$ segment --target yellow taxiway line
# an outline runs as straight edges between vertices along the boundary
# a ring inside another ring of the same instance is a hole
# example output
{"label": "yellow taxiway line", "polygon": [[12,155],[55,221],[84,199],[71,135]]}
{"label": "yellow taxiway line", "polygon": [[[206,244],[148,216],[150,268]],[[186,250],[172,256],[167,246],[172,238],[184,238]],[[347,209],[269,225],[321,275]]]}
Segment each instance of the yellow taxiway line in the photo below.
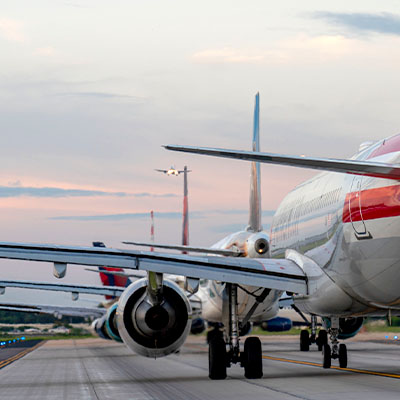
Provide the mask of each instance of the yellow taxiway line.
{"label": "yellow taxiway line", "polygon": [[21,358],[27,354],[31,352],[41,346],[44,342],[45,341],[42,341],[40,342],[34,346],[23,351],[14,356],[0,362],[0,369]]}
{"label": "yellow taxiway line", "polygon": [[[331,369],[341,370],[350,372],[380,376],[393,378],[398,379],[400,379],[400,375],[398,374],[393,374],[373,371],[365,370],[350,368],[342,368],[335,366],[331,366]],[[320,367],[322,367],[322,364],[318,363],[303,361],[289,359],[276,357],[267,356],[263,355],[262,357],[265,359],[276,361],[291,363],[305,365]]]}

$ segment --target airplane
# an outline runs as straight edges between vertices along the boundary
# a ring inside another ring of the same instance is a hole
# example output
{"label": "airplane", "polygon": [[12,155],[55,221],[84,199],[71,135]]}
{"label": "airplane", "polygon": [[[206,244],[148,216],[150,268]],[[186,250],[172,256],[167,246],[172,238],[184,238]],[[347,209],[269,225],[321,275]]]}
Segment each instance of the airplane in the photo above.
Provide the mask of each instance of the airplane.
{"label": "airplane", "polygon": [[[183,344],[190,329],[191,307],[186,294],[173,282],[165,278],[164,274],[185,275],[185,290],[202,296],[203,318],[223,322],[224,334],[216,329],[209,343],[209,378],[214,379],[225,379],[228,366],[235,362],[244,367],[245,377],[256,379],[263,376],[261,344],[257,337],[248,337],[241,352],[239,337],[246,332],[249,321],[265,320],[276,316],[280,297],[285,291],[292,295],[293,306],[301,312],[311,315],[311,334],[315,336],[318,315],[323,318],[330,337],[331,348],[326,330],[320,330],[317,344],[322,347],[323,367],[330,368],[332,359],[339,359],[340,367],[347,367],[347,348],[337,340],[357,334],[365,315],[399,315],[397,280],[400,269],[397,244],[399,207],[396,198],[398,192],[400,136],[396,136],[363,146],[357,155],[349,160],[302,157],[261,153],[259,147],[259,95],[256,99],[253,141],[253,152],[172,145],[164,146],[168,149],[251,161],[251,187],[249,224],[246,230],[230,235],[211,247],[217,249],[238,248],[242,256],[203,255],[199,256],[117,249],[0,242],[0,258],[53,262],[56,276],[66,275],[67,264],[86,266],[107,266],[136,271],[147,271],[147,278],[137,280],[124,290],[118,302],[117,311],[117,329],[124,343],[138,354],[155,358],[176,352]],[[318,169],[324,172],[298,186],[281,203],[273,219],[270,236],[261,229],[260,162],[272,163]],[[300,337],[300,349],[308,351],[311,339],[308,330],[303,330]]]}
{"label": "airplane", "polygon": [[169,176],[177,176],[180,174],[185,172],[186,171],[187,173],[192,171],[186,169],[186,166],[184,170],[178,170],[173,166],[172,166],[167,170],[159,169],[155,169],[155,171],[164,173],[165,174]]}

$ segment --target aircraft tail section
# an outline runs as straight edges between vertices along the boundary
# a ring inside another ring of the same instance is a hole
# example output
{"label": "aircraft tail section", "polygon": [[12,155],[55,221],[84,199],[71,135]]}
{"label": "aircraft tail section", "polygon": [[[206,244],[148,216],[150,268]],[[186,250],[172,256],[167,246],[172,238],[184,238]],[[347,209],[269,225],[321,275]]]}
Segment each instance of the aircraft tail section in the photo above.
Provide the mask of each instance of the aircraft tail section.
{"label": "aircraft tail section", "polygon": [[[261,202],[261,195],[260,166],[259,162],[252,162],[251,167],[250,194],[250,200],[249,221],[247,231],[258,232],[262,231],[262,224],[261,219],[262,215]],[[256,152],[260,152],[259,127],[259,93],[257,93],[255,99],[254,117],[253,136],[252,147],[252,151]]]}
{"label": "aircraft tail section", "polygon": [[[121,268],[109,267],[105,266],[103,267],[98,267],[98,269],[101,281],[104,286],[112,286],[125,287],[129,286],[132,282],[128,277],[121,275],[115,274],[115,272],[123,272],[125,271]],[[103,242],[93,242],[93,247],[106,247]],[[112,300],[117,297],[107,295],[104,297],[108,300]]]}
{"label": "aircraft tail section", "polygon": [[[187,174],[189,171],[187,170],[187,166],[185,166],[184,169],[184,187],[183,208],[183,216],[182,237],[182,245],[184,246],[188,246],[189,244],[189,226],[188,228],[189,221],[188,200],[188,191]],[[182,254],[187,254],[187,252],[183,250]]]}

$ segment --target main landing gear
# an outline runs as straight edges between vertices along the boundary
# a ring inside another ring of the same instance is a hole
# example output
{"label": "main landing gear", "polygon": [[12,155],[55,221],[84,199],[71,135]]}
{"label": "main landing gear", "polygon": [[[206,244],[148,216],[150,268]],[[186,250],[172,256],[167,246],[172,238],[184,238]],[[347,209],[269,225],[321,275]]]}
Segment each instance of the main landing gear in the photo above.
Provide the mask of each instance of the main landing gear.
{"label": "main landing gear", "polygon": [[[257,379],[263,377],[262,354],[261,340],[257,337],[249,337],[245,340],[244,347],[244,351],[240,353],[239,336],[239,327],[237,297],[237,285],[233,284],[227,284],[226,289],[228,293],[229,301],[229,334],[228,343],[225,342],[221,331],[215,332],[208,336],[209,342],[209,377],[214,380],[221,379],[225,379],[227,375],[227,368],[234,364],[239,363],[244,369],[244,374],[247,379]],[[225,350],[228,344],[229,350]]]}
{"label": "main landing gear", "polygon": [[317,344],[319,351],[323,350],[323,346],[327,344],[328,342],[327,334],[326,330],[321,329],[317,335],[317,318],[314,314],[311,317],[311,336],[308,330],[302,330],[300,333],[300,351],[309,351],[311,344]]}
{"label": "main landing gear", "polygon": [[327,344],[324,345],[322,350],[323,360],[323,368],[331,368],[331,359],[338,359],[340,368],[346,368],[348,360],[347,355],[347,349],[345,344],[339,344],[338,340],[339,330],[339,318],[331,318],[331,326],[329,330],[330,337],[332,348]]}

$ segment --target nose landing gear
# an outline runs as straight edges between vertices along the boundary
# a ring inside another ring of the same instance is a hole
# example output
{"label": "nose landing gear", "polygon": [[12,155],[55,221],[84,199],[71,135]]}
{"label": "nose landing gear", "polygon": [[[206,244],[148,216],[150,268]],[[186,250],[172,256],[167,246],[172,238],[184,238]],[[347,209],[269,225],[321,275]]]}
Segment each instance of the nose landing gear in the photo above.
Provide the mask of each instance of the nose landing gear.
{"label": "nose landing gear", "polygon": [[346,368],[348,359],[347,356],[347,349],[345,344],[339,344],[338,340],[339,332],[339,318],[331,318],[331,326],[329,329],[330,338],[332,350],[329,344],[325,344],[322,351],[323,357],[323,368],[331,368],[331,359],[338,359],[340,368]]}

